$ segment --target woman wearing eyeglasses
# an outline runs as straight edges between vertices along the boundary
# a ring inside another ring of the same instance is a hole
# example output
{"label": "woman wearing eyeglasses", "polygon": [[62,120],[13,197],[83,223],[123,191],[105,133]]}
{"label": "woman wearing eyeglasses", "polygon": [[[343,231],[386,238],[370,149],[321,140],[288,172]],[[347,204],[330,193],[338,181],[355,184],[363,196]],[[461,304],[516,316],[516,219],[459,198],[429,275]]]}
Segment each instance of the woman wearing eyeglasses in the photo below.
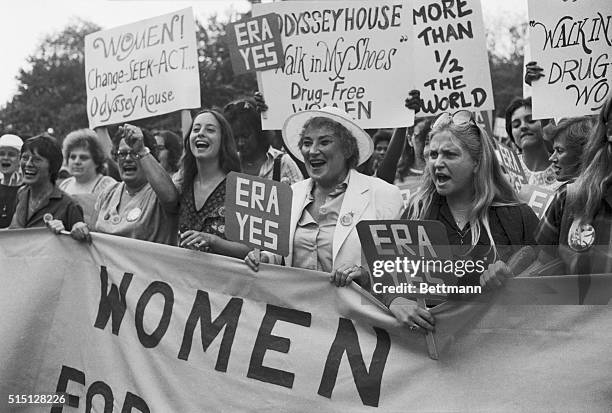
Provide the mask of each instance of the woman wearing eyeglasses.
{"label": "woman wearing eyeglasses", "polygon": [[69,228],[75,223],[83,220],[82,209],[67,194],[56,187],[55,182],[62,164],[62,153],[59,145],[52,137],[41,135],[27,140],[21,148],[20,166],[23,174],[23,186],[17,194],[17,202],[10,228],[24,228],[43,227],[53,221],[62,226]]}
{"label": "woman wearing eyeglasses", "polygon": [[545,216],[537,227],[535,238],[543,251],[539,258],[540,263],[547,263],[558,256],[566,268],[554,272],[564,274],[575,274],[612,273],[612,97],[608,97],[600,112],[597,122],[585,146],[581,171],[575,182],[568,184],[557,192]]}
{"label": "woman wearing eyeglasses", "polygon": [[232,171],[240,172],[241,168],[231,128],[228,122],[219,112],[212,110],[204,110],[195,116],[184,141],[184,154],[181,167],[176,176],[176,183],[180,193],[180,246],[237,258],[244,258],[250,249],[237,242],[228,241],[225,236],[225,195],[227,174]]}
{"label": "woman wearing eyeglasses", "polygon": [[[505,278],[513,275],[505,263],[513,252],[508,246],[531,245],[535,243],[532,233],[539,220],[527,205],[520,204],[513,189],[504,176],[493,149],[491,141],[484,130],[475,123],[472,112],[460,111],[452,115],[445,113],[440,115],[432,125],[429,154],[421,188],[411,200],[405,218],[419,220],[437,220],[444,224],[456,258],[475,260],[483,259],[490,264],[484,273],[470,272],[458,280],[459,285],[479,285],[489,288],[499,287]],[[387,303],[397,318],[412,327],[432,330],[435,320],[429,311],[404,298],[398,297]]]}
{"label": "woman wearing eyeglasses", "polygon": [[[118,165],[122,181],[110,186],[100,194],[95,203],[91,230],[99,232],[163,244],[176,245],[178,225],[178,193],[170,177],[153,155],[155,140],[149,135],[144,135],[140,128],[127,124],[120,128],[113,140],[113,155]],[[83,221],[72,226],[71,235],[77,240],[89,240],[89,226]],[[64,228],[53,228],[58,231]]]}

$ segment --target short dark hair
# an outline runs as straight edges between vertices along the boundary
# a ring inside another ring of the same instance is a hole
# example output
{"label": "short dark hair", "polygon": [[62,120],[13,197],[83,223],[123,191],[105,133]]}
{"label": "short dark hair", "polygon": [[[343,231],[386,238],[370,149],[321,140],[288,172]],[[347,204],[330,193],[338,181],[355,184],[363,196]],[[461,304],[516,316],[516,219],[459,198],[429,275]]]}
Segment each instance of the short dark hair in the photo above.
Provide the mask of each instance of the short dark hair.
{"label": "short dark hair", "polygon": [[[579,159],[582,157],[583,149],[587,142],[588,138],[594,129],[595,121],[594,117],[590,116],[581,116],[583,117],[565,118],[555,125],[549,124],[544,129],[544,133],[547,139],[553,141],[562,134],[565,133],[566,141],[566,151],[577,154]],[[579,166],[580,162],[576,165]]]}
{"label": "short dark hair", "polygon": [[[143,142],[145,146],[150,150],[152,155],[158,160],[158,156],[156,148],[156,141],[153,135],[146,129],[140,128],[143,134]],[[123,138],[123,134],[119,132],[119,128],[116,133],[113,135],[112,139],[113,147],[113,151],[117,151],[120,143]]]}
{"label": "short dark hair", "polygon": [[386,129],[380,129],[373,135],[374,146],[376,146],[379,142],[384,141],[390,142],[392,135],[391,131],[390,131]]}
{"label": "short dark hair", "polygon": [[68,159],[72,151],[78,148],[83,148],[89,151],[93,161],[96,166],[96,173],[104,173],[104,164],[106,160],[106,156],[98,140],[97,134],[92,129],[79,129],[69,133],[65,138],[63,143],[64,149],[64,159]]}
{"label": "short dark hair", "polygon": [[49,163],[49,168],[50,180],[52,184],[55,184],[63,162],[63,157],[61,148],[56,139],[46,134],[38,135],[26,140],[21,149],[21,155],[27,151],[32,153],[36,152],[40,156],[46,159]]}
{"label": "short dark hair", "polygon": [[526,107],[532,109],[532,97],[524,98],[515,98],[509,105],[506,109],[505,114],[505,128],[508,135],[512,142],[516,145],[512,132],[512,117],[515,111],[521,107]]}
{"label": "short dark hair", "polygon": [[257,104],[254,98],[247,97],[243,97],[227,104],[223,109],[223,115],[231,125],[243,125],[255,131],[255,136],[257,140],[257,145],[269,148],[270,144],[267,136],[262,127],[261,116],[257,108]]}
{"label": "short dark hair", "polygon": [[347,160],[346,159],[346,164],[349,169],[356,168],[359,163],[359,150],[356,139],[346,127],[340,123],[330,118],[323,116],[318,116],[309,119],[305,122],[301,132],[298,144],[298,148],[303,147],[304,132],[310,128],[318,128],[329,127],[340,140],[341,147]]}

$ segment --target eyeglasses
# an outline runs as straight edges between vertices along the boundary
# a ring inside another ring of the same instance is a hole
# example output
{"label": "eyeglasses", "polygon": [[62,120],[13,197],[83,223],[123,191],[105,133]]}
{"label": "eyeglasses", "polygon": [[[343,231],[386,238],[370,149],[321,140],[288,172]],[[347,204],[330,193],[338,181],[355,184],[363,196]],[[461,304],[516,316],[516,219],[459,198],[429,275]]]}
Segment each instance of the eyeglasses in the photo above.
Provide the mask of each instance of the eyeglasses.
{"label": "eyeglasses", "polygon": [[121,151],[115,151],[113,152],[113,156],[114,160],[126,160],[129,155],[133,159],[138,159],[137,152],[136,152],[132,150],[123,150]]}
{"label": "eyeglasses", "polygon": [[458,126],[469,124],[471,122],[476,124],[473,112],[465,110],[459,110],[453,114],[446,112],[441,113],[436,119],[432,125],[432,130],[450,122]]}
{"label": "eyeglasses", "polygon": [[31,161],[33,165],[40,165],[45,162],[45,158],[39,156],[26,154],[22,154],[24,155],[21,155],[20,161],[25,164],[26,164]]}

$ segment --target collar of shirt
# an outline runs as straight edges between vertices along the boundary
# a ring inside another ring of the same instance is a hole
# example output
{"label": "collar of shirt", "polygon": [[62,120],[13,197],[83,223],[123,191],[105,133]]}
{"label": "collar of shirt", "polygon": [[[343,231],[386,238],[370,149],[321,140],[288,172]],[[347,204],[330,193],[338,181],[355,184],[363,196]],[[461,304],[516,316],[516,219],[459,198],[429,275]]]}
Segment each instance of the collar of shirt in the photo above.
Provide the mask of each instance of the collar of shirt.
{"label": "collar of shirt", "polygon": [[[335,188],[331,191],[327,197],[327,199],[336,197],[343,193],[347,190],[350,178],[351,173],[349,170],[346,177],[341,183],[337,184]],[[310,187],[308,193],[308,201],[314,200],[314,194],[313,196],[314,188],[314,182],[311,178]]]}
{"label": "collar of shirt", "polygon": [[271,173],[274,166],[274,161],[276,157],[281,155],[285,153],[270,146],[266,154],[266,159],[260,168],[259,176],[266,176]]}

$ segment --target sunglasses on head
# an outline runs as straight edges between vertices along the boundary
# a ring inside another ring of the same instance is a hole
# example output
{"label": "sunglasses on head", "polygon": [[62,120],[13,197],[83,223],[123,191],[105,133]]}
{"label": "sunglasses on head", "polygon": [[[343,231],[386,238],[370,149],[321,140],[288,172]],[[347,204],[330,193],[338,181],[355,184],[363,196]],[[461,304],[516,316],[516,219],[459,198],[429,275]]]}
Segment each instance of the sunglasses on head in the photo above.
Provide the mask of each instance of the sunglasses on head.
{"label": "sunglasses on head", "polygon": [[460,110],[452,114],[448,112],[444,112],[439,115],[436,119],[432,125],[432,130],[446,124],[451,123],[458,126],[469,124],[471,122],[476,125],[476,122],[474,117],[474,113],[466,110]]}

